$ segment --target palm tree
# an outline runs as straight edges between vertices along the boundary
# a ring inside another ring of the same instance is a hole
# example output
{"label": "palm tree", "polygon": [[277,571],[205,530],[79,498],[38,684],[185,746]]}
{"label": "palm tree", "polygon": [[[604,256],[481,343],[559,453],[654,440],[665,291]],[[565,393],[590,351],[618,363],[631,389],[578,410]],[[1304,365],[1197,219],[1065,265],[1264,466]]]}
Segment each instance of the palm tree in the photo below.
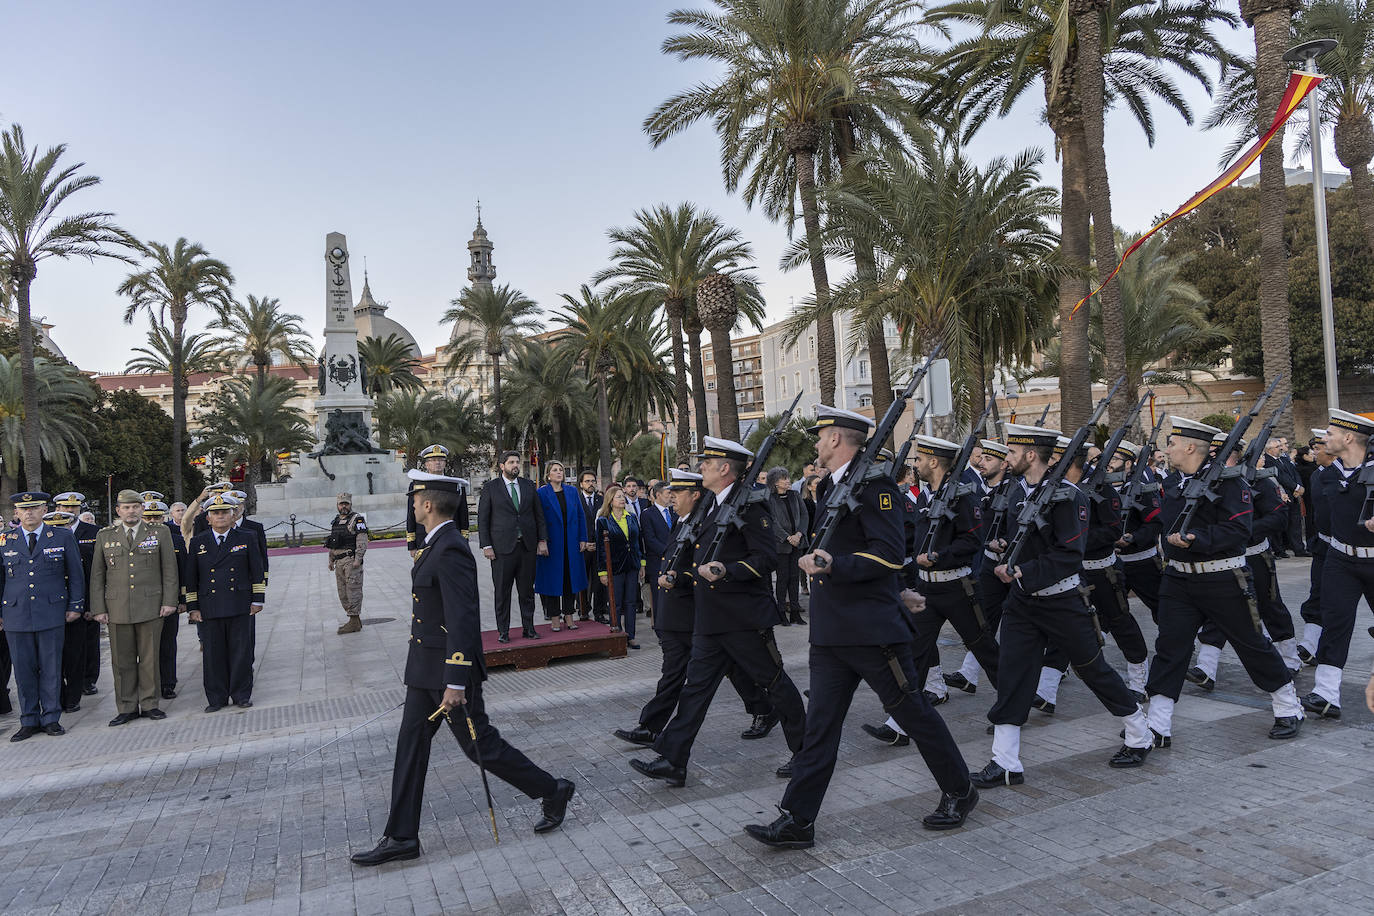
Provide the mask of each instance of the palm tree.
{"label": "palm tree", "polygon": [[[741,240],[738,230],[725,227],[715,215],[686,202],[672,208],[663,203],[650,210],[638,210],[633,225],[613,228],[607,232],[613,244],[612,265],[596,275],[593,282],[615,281],[614,290],[645,294],[653,302],[661,302],[669,322],[675,387],[673,395],[674,415],[678,419],[676,437],[678,453],[685,454],[690,450],[687,363],[683,353],[683,324],[698,283],[707,276],[717,272],[734,276],[741,297],[761,298],[755,280],[745,272],[752,259],[751,245]],[[705,416],[697,415],[698,433],[705,433]]]}
{"label": "palm tree", "polygon": [[477,445],[490,436],[489,427],[484,423],[480,406],[469,391],[451,399],[436,391],[397,388],[382,393],[377,400],[376,412],[379,442],[386,448],[405,451],[407,467],[417,465],[417,455],[427,445],[434,442],[448,442],[453,457],[469,455]]}
{"label": "palm tree", "polygon": [[[126,249],[138,250],[137,242],[114,224],[112,212],[58,213],[74,194],[99,184],[98,176],[79,174],[85,163],[58,164],[67,149],[63,143],[49,148],[40,156],[37,149],[28,150],[22,128],[16,124],[4,133],[0,148],[0,270],[3,274],[7,299],[11,293],[16,303],[24,423],[23,432],[26,454],[40,454],[47,414],[40,409],[35,358],[30,291],[41,261],[51,258],[107,257],[130,262]],[[25,484],[29,490],[42,490],[42,462],[35,461],[25,466]]]}
{"label": "palm tree", "polygon": [[624,332],[641,304],[638,297],[627,294],[615,295],[597,295],[584,283],[577,296],[562,294],[565,305],[554,317],[563,325],[553,339],[557,359],[568,364],[581,364],[596,386],[597,420],[600,469],[603,487],[611,482],[613,458],[607,383],[611,374],[634,364],[640,356],[632,341]]}
{"label": "palm tree", "polygon": [[612,416],[629,419],[638,434],[647,431],[650,414],[666,419],[673,417],[676,378],[668,363],[668,339],[663,327],[646,314],[636,314],[624,331],[630,349],[635,355],[634,363],[622,367],[608,380],[608,402]]}
{"label": "palm tree", "polygon": [[702,438],[712,432],[709,426],[709,414],[704,375],[704,361],[702,357],[701,333],[704,329],[694,296],[688,306],[684,321],[684,331],[689,354],[689,367],[692,379],[693,407],[698,434],[698,449],[702,442]]}
{"label": "palm tree", "polygon": [[720,435],[731,440],[739,440],[738,412],[733,375],[733,355],[730,335],[739,317],[735,285],[731,278],[722,274],[713,274],[702,279],[697,291],[697,307],[703,324],[710,333],[715,371]]}
{"label": "palm tree", "polygon": [[501,407],[501,358],[521,339],[540,330],[538,306],[522,292],[507,285],[496,287],[481,285],[465,289],[441,318],[441,324],[456,323],[455,336],[450,345],[447,367],[449,371],[461,372],[490,358],[492,366],[493,404],[492,422],[495,430],[498,454],[504,443]]}
{"label": "palm tree", "polygon": [[27,460],[31,455],[27,435],[22,356],[18,354],[0,358],[0,457],[3,461],[3,472],[0,476],[0,501],[7,503],[17,487],[18,469],[23,465],[27,479],[28,468],[48,461],[59,474],[65,474],[74,460],[83,471],[89,444],[86,436],[95,429],[93,417],[97,397],[94,386],[68,363],[36,357],[33,366],[33,386],[43,421],[39,429],[38,450],[41,460]]}
{"label": "palm tree", "polygon": [[571,455],[582,451],[582,433],[596,424],[597,418],[593,408],[590,388],[572,361],[556,359],[552,348],[541,344],[531,344],[517,349],[508,363],[505,382],[507,411],[510,422],[518,428],[528,430],[543,447],[543,454],[550,457]]}
{"label": "palm tree", "polygon": [[[171,375],[173,365],[179,361],[173,357],[177,344],[167,328],[150,319],[146,347],[133,348],[131,358],[125,366],[125,373],[160,374]],[[189,394],[191,376],[198,373],[216,372],[224,367],[225,358],[216,341],[207,333],[192,333],[184,338],[180,345],[180,363],[182,370],[180,388],[175,391],[184,400]]]}
{"label": "palm tree", "polygon": [[[698,85],[665,101],[646,119],[645,127],[655,146],[701,119],[711,119],[719,134],[726,187],[733,192],[748,172],[744,195],[747,204],[761,199],[770,218],[791,216],[794,198],[800,199],[817,307],[817,361],[822,403],[833,406],[836,387],[836,358],[834,328],[828,306],[830,286],[820,241],[821,217],[816,195],[817,153],[828,146],[827,138],[837,112],[844,106],[889,114],[887,120],[903,117],[909,104],[880,67],[868,68],[868,60],[902,44],[906,30],[912,26],[910,0],[715,0],[713,10],[676,10],[667,20],[690,31],[666,39],[662,50],[683,60],[705,59],[717,63],[723,71],[714,82]],[[882,114],[866,118],[868,124],[882,124]]]}
{"label": "palm tree", "polygon": [[198,305],[210,306],[221,318],[231,306],[233,275],[226,263],[210,257],[203,245],[188,242],[183,236],[172,246],[150,241],[145,249],[152,262],[148,268],[129,275],[116,291],[130,299],[124,315],[125,322],[130,323],[141,308],[164,324],[171,317],[173,405],[172,479],[173,499],[183,499],[183,469],[182,452],[186,426],[185,397],[182,393],[187,371],[179,359],[184,351],[185,329],[191,307]]}
{"label": "palm tree", "polygon": [[393,332],[383,339],[372,337],[365,338],[358,343],[359,356],[366,369],[370,393],[374,398],[393,390],[419,391],[425,387],[417,373],[422,367],[421,361],[415,355],[412,346],[398,334]]}
{"label": "palm tree", "polygon": [[308,373],[316,358],[301,316],[283,311],[278,298],[258,297],[249,294],[246,305],[234,300],[210,327],[222,333],[218,343],[227,358],[238,366],[253,366],[258,390],[263,389],[270,366],[277,360],[290,361]]}
{"label": "palm tree", "polygon": [[260,480],[260,466],[278,452],[305,450],[314,444],[314,433],[303,412],[288,402],[297,395],[294,380],[278,376],[267,376],[261,385],[240,376],[231,376],[222,380],[217,391],[208,396],[199,412],[200,438],[195,451],[203,454],[215,449],[222,449],[231,459],[243,458],[247,470],[244,486],[247,497],[246,515],[256,511],[256,487]]}

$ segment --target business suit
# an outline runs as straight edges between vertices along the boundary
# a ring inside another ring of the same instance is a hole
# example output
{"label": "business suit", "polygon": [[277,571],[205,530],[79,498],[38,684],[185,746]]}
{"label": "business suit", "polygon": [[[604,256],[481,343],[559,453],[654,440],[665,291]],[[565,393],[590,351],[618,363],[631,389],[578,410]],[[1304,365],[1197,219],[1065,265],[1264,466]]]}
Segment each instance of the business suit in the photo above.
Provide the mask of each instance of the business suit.
{"label": "business suit", "polygon": [[[180,613],[163,618],[163,625],[159,640],[159,680],[164,698],[172,698],[167,695],[173,692],[178,682],[176,672],[177,640],[179,629]],[[185,590],[187,547],[185,540],[179,528],[171,521],[164,522],[172,539],[176,560],[179,580],[182,584],[179,595],[178,606],[185,604]]]}
{"label": "business suit", "polygon": [[[396,746],[390,813],[384,833],[392,839],[413,840],[418,837],[425,783],[433,737],[441,726],[428,718],[441,705],[446,686],[462,687],[485,770],[532,798],[548,798],[558,789],[556,779],[503,739],[487,717],[481,688],[486,675],[481,643],[476,563],[466,540],[451,522],[436,526],[412,568],[412,622],[405,672],[406,698]],[[478,757],[461,711],[455,709],[448,718],[451,730],[466,755],[475,763]],[[484,489],[483,503],[492,496]]]}
{"label": "business suit", "polygon": [[252,609],[265,601],[266,579],[265,559],[256,536],[240,528],[230,527],[220,543],[212,529],[197,534],[188,546],[186,596],[188,610],[201,616],[201,636],[203,644],[203,676],[207,703],[212,707],[221,707],[231,702],[241,705],[250,705],[253,684],[252,661]]}
{"label": "business suit", "polygon": [[3,596],[0,600],[0,620],[10,652],[21,709],[21,726],[39,727],[57,723],[60,717],[61,663],[67,614],[81,614],[85,608],[85,589],[77,542],[69,530],[42,524],[34,533],[32,550],[27,533],[21,528],[0,535],[0,579],[3,585]]}
{"label": "business suit", "polygon": [[[100,666],[100,622],[93,620],[88,613],[79,623],[84,643],[82,655],[84,666],[82,681],[83,692],[87,691],[94,693],[99,678]],[[95,524],[77,520],[69,529],[75,536],[80,554],[84,572],[83,586],[89,584],[96,540],[99,530]]]}
{"label": "business suit", "polygon": [[657,586],[663,555],[670,544],[672,528],[678,518],[671,508],[653,504],[641,514],[640,527],[645,559],[646,580],[651,598],[650,608],[653,619],[657,621],[663,598],[662,592]]}
{"label": "business suit", "polygon": [[[587,620],[590,613],[600,620],[606,618],[608,612],[607,591],[595,575],[596,554],[594,550],[584,553],[584,562],[589,586],[579,597],[580,619]],[[603,503],[604,495],[597,491],[588,494],[579,489],[578,491],[585,522],[586,542],[592,545],[595,541],[595,519]]]}
{"label": "business suit", "polygon": [[161,607],[177,607],[180,586],[173,540],[165,525],[139,521],[129,536],[122,522],[99,531],[91,576],[89,607],[92,616],[107,615],[117,712],[122,715],[158,709],[160,693],[158,658],[162,626]]}
{"label": "business suit", "polygon": [[[510,481],[502,475],[490,481],[483,487],[478,510],[479,545],[484,549],[492,549],[495,555],[491,562],[495,597],[497,628],[502,637],[508,635],[510,623],[510,595],[513,584],[518,592],[523,633],[534,633],[534,579],[537,544],[548,540],[543,509],[533,482],[523,477]],[[518,506],[512,499],[510,488],[513,483],[518,492]]]}

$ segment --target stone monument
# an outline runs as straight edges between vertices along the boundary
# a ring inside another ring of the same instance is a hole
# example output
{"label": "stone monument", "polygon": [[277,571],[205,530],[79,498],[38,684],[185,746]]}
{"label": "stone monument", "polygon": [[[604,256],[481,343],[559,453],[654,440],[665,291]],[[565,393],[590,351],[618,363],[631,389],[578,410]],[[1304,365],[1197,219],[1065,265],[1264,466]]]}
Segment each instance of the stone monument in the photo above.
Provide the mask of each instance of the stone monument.
{"label": "stone monument", "polygon": [[403,464],[394,453],[379,448],[371,439],[373,401],[366,391],[366,368],[359,357],[346,237],[336,232],[327,234],[325,252],[325,347],[318,366],[317,448],[304,457],[292,477],[282,483],[258,486],[258,519],[267,526],[286,521],[285,531],[276,528],[272,534],[289,533],[289,519],[295,515],[298,533],[315,534],[313,526],[327,528],[336,511],[337,493],[352,492],[354,509],[368,516],[369,528],[376,530],[404,524],[407,482]]}

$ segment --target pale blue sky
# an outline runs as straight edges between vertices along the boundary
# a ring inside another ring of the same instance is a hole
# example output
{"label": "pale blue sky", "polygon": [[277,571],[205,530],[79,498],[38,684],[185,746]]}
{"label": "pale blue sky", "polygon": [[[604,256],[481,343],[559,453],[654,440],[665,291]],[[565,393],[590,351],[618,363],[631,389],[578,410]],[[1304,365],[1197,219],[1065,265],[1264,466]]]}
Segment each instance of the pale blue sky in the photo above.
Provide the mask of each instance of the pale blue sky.
{"label": "pale blue sky", "polygon": [[[655,104],[711,72],[661,55],[666,10],[692,0],[370,2],[84,3],[19,5],[7,12],[8,45],[0,60],[0,121],[22,123],[32,144],[64,143],[104,183],[80,196],[83,209],[107,209],[140,238],[171,242],[183,234],[231,264],[240,294],[276,295],[321,339],[324,235],[337,229],[349,236],[357,292],[366,256],[375,293],[430,351],[448,335],[437,319],[466,281],[467,248],[479,196],[499,276],[550,309],[606,264],[606,227],[628,223],[636,208],[687,199],[714,210],[752,241],[773,320],[810,289],[809,272],[781,273],[776,267],[787,233],[723,191],[714,132],[704,123],[653,151],[639,125]],[[1120,113],[1108,122],[1108,153],[1117,224],[1136,231],[1210,181],[1228,138],[1187,127],[1176,115],[1159,111],[1159,143],[1148,149],[1138,128]],[[116,263],[48,262],[34,284],[33,311],[54,323],[57,343],[84,369],[118,370],[143,339],[144,325],[122,326],[123,303],[112,292],[129,269]],[[1051,143],[1051,132],[1038,122],[1038,91],[1010,118],[987,127],[971,148],[979,159]],[[1207,107],[1201,90],[1183,84],[1200,116]],[[1236,48],[1252,47],[1248,29],[1227,39]],[[1057,165],[1050,159],[1045,177],[1057,184]]]}

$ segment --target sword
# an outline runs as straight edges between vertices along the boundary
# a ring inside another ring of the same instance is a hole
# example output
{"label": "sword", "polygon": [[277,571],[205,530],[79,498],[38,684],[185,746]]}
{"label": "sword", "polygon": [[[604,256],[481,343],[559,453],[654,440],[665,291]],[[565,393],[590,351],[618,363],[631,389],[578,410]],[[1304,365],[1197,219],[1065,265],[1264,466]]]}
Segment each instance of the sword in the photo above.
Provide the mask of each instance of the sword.
{"label": "sword", "polygon": [[404,707],[404,699],[393,706],[371,718],[342,735],[308,752],[296,760],[288,764],[288,768],[294,766],[308,757],[323,750],[348,737],[399,708]]}
{"label": "sword", "polygon": [[[481,775],[485,795],[488,806],[490,821],[495,842],[499,846],[499,836],[494,811],[494,806],[490,792],[486,769],[483,761],[474,726],[467,709],[466,704],[460,704],[471,740]],[[440,717],[449,718],[449,714],[445,707],[441,705],[428,719],[432,722],[437,722]]]}

